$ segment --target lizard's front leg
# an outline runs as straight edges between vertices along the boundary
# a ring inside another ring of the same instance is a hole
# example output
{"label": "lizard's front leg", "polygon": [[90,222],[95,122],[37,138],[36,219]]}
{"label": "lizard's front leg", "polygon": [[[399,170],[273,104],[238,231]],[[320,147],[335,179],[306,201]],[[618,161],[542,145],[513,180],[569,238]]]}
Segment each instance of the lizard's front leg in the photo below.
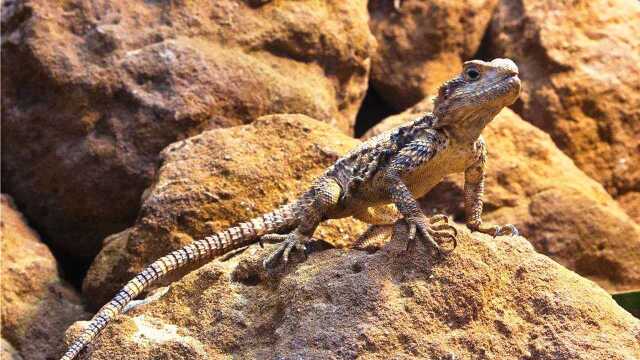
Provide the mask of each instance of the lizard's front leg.
{"label": "lizard's front leg", "polygon": [[327,211],[337,204],[339,200],[341,192],[341,188],[333,178],[321,177],[312,185],[310,190],[303,194],[296,204],[296,215],[299,220],[299,224],[293,231],[288,234],[270,234],[262,236],[261,241],[283,242],[279,248],[264,260],[263,264],[266,269],[274,269],[281,261],[284,265],[288,264],[290,253],[294,250],[303,252],[306,256],[306,249],[305,245],[311,238],[317,227],[324,218]]}
{"label": "lizard's front leg", "polygon": [[481,218],[483,207],[483,203],[482,198],[484,190],[485,167],[487,156],[486,152],[483,147],[481,157],[473,164],[465,170],[464,199],[466,224],[469,229],[488,234],[494,237],[496,236],[505,235],[517,236],[518,232],[515,226],[511,224],[501,225],[489,224],[483,223]]}
{"label": "lizard's front leg", "polygon": [[437,222],[447,217],[436,216],[429,220],[422,211],[417,201],[403,180],[403,177],[411,176],[412,172],[422,166],[436,155],[438,148],[434,142],[425,139],[414,141],[403,148],[391,161],[384,174],[384,183],[391,199],[409,226],[407,250],[414,247],[416,235],[420,235],[420,239],[427,244],[442,252],[443,250],[434,239],[441,240],[449,240],[453,242],[453,249],[456,245],[457,230],[446,221]]}

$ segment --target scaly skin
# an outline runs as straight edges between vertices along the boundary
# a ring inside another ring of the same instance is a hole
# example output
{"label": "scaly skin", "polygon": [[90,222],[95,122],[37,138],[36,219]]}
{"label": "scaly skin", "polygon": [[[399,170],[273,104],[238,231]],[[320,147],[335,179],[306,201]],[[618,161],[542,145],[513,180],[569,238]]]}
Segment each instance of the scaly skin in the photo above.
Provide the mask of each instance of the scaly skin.
{"label": "scaly skin", "polygon": [[[409,227],[409,241],[406,248],[413,249],[416,239],[439,251],[443,251],[437,241],[452,241],[455,249],[457,233],[445,215],[437,215],[429,219],[423,214],[416,199],[426,194],[449,173],[465,172],[465,195],[466,223],[470,229],[495,236],[518,233],[512,225],[499,226],[482,223],[481,219],[486,157],[486,146],[479,134],[502,108],[513,103],[521,93],[517,66],[509,59],[496,59],[490,62],[475,60],[466,62],[462,74],[442,85],[436,98],[434,111],[405,125],[381,134],[363,143],[326,170],[294,203],[191,244],[157,260],[135,277],[108,303],[95,315],[86,329],[64,354],[61,360],[71,360],[118,314],[147,287],[173,270],[202,259],[220,255],[236,248],[258,241],[283,241],[282,245],[264,261],[265,268],[271,269],[282,263],[287,264],[292,251],[303,251],[318,225],[324,220],[352,216],[372,224],[391,224],[402,217]],[[380,231],[372,230],[369,235],[380,236]],[[289,234],[277,234],[289,230]]]}

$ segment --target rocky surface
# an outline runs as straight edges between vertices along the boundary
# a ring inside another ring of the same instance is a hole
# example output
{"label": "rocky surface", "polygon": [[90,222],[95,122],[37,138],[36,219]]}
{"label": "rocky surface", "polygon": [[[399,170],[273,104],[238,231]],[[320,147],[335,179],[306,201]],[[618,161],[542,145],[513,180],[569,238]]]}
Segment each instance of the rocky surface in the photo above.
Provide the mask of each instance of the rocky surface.
{"label": "rocky surface", "polygon": [[[109,325],[81,359],[104,359],[177,358],[204,359],[228,357],[243,359],[269,358],[290,359],[389,359],[429,358],[434,359],[507,358],[530,359],[632,359],[640,357],[640,321],[616,305],[609,295],[594,283],[573,273],[545,256],[536,253],[526,239],[518,237],[491,237],[476,233],[472,236],[460,226],[461,238],[459,247],[450,256],[440,257],[418,245],[416,253],[406,254],[404,231],[399,231],[394,240],[375,253],[334,249],[312,254],[306,262],[289,268],[286,274],[269,278],[261,266],[261,258],[275,247],[270,245],[265,249],[253,246],[243,253],[223,262],[216,260],[191,273],[171,286],[167,293],[157,301],[134,309]],[[84,323],[76,323],[67,333],[69,337],[78,333]]]}
{"label": "rocky surface", "polygon": [[557,145],[575,161],[577,166],[604,185],[611,194],[624,199],[621,203],[638,220],[637,210],[640,206],[640,143],[640,69],[640,2],[620,0],[583,0],[567,2],[550,0],[524,0],[520,1],[501,1],[494,16],[484,51],[488,58],[498,56],[511,58],[518,64],[523,82],[523,95],[513,109],[527,120],[550,134]]}
{"label": "rocky surface", "polygon": [[89,317],[83,310],[77,293],[61,280],[57,270],[57,263],[50,251],[40,240],[37,234],[27,225],[9,197],[3,194],[0,200],[2,218],[0,222],[2,259],[1,263],[2,337],[2,359],[35,359],[39,360],[53,358],[61,351],[64,330],[75,321]]}
{"label": "rocky surface", "polygon": [[8,341],[3,338],[0,338],[0,360],[22,360],[22,358],[19,353]]}
{"label": "rocky surface", "polygon": [[[573,162],[556,147],[548,135],[524,121],[509,109],[504,109],[483,132],[488,147],[489,153],[483,220],[500,223],[513,223],[538,251],[548,255],[560,263],[593,280],[609,291],[640,288],[640,273],[636,270],[640,264],[640,226],[632,220],[600,185],[575,166]],[[462,185],[464,179],[459,175],[449,177],[421,201],[426,212],[444,212],[454,215],[461,222],[464,218]],[[371,130],[365,137],[378,133],[414,118],[422,112],[430,110],[432,103],[430,99],[426,99],[414,107],[401,114],[389,118]]]}
{"label": "rocky surface", "polygon": [[277,2],[224,0],[187,2],[79,0],[60,2],[34,1],[4,1],[2,11],[2,185],[16,200],[26,214],[59,251],[76,256],[91,256],[96,254],[104,237],[127,227],[135,220],[141,194],[151,181],[157,168],[156,156],[167,144],[199,133],[204,129],[244,124],[262,115],[274,113],[303,113],[335,125],[350,134],[357,110],[366,90],[371,51],[375,40],[368,30],[366,1],[305,1]]}
{"label": "rocky surface", "polygon": [[[144,196],[140,213],[134,226],[105,240],[105,246],[94,262],[84,282],[83,292],[92,306],[102,305],[127,281],[149,263],[171,251],[237,222],[262,214],[296,198],[307,186],[342,154],[358,144],[357,140],[341,134],[337,129],[302,115],[275,115],[263,117],[246,126],[207,131],[197,136],[172,144],[162,152],[163,161],[156,179]],[[342,246],[366,229],[366,225],[352,219],[326,222],[315,234],[336,246]]]}
{"label": "rocky surface", "polygon": [[498,0],[470,0],[458,1],[436,0],[405,0],[399,2],[400,8],[394,9],[394,1],[388,0],[369,0],[370,27],[379,45],[372,60],[371,85],[382,98],[397,109],[402,110],[420,101],[426,96],[436,94],[439,86],[453,75],[459,72],[463,61],[471,59],[478,49],[496,4]]}

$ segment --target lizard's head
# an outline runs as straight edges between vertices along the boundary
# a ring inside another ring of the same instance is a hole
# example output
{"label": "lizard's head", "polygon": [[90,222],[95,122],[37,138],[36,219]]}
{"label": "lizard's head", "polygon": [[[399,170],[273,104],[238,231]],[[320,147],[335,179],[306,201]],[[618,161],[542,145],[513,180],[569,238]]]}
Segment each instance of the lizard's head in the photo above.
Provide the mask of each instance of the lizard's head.
{"label": "lizard's head", "polygon": [[490,62],[475,60],[465,62],[462,73],[455,78],[445,83],[440,87],[438,95],[434,102],[434,113],[438,119],[437,127],[455,126],[457,128],[467,128],[471,131],[481,129],[504,107],[513,104],[519,96],[521,85],[516,64],[511,59],[495,59]]}

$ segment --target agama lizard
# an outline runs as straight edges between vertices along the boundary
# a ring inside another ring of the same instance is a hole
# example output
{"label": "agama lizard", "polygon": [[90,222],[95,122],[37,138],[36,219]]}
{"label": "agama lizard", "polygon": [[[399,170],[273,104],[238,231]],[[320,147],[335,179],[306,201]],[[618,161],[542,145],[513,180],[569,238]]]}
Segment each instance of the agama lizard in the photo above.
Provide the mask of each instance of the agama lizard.
{"label": "agama lizard", "polygon": [[408,249],[413,247],[416,239],[439,251],[444,251],[437,241],[452,240],[455,248],[456,231],[443,214],[429,219],[423,214],[416,199],[424,195],[448,174],[465,171],[464,197],[467,228],[494,236],[518,233],[513,225],[486,225],[481,220],[485,167],[487,156],[486,147],[480,133],[501,109],[515,102],[521,92],[517,65],[509,59],[495,59],[490,62],[475,60],[465,62],[461,74],[441,86],[434,104],[434,111],[399,127],[383,133],[361,144],[326,170],[298,199],[271,212],[194,242],[155,261],[132,279],[93,317],[85,330],[63,355],[62,360],[72,360],[117,315],[150,284],[176,269],[203,259],[221,255],[229,251],[255,242],[270,241],[282,241],[281,246],[263,261],[266,268],[273,269],[280,263],[286,264],[292,251],[303,251],[318,225],[324,220],[351,216],[372,224],[388,224],[402,217],[408,226]]}

